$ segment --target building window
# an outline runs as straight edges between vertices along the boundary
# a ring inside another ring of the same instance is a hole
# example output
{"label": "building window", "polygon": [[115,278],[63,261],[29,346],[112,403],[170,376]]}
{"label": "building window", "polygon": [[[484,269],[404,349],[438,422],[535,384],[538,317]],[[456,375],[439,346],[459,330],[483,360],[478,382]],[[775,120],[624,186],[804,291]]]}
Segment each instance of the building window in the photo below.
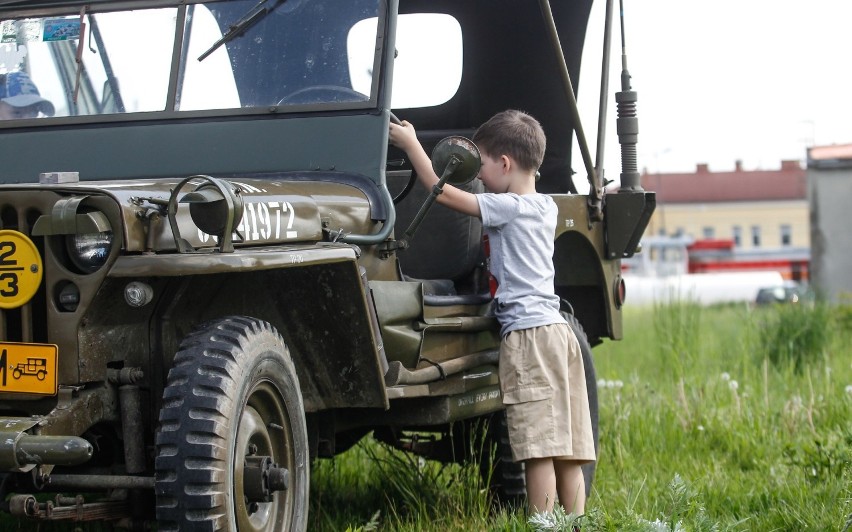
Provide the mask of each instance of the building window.
{"label": "building window", "polygon": [[732,238],[735,246],[739,248],[742,244],[742,227],[737,225],[732,227]]}
{"label": "building window", "polygon": [[705,239],[711,239],[715,238],[715,228],[713,227],[703,227],[702,232],[704,240]]}
{"label": "building window", "polygon": [[751,229],[752,243],[753,247],[761,247],[761,230],[760,226],[752,226]]}
{"label": "building window", "polygon": [[792,227],[788,224],[782,224],[780,227],[780,240],[782,246],[791,246],[792,242]]}

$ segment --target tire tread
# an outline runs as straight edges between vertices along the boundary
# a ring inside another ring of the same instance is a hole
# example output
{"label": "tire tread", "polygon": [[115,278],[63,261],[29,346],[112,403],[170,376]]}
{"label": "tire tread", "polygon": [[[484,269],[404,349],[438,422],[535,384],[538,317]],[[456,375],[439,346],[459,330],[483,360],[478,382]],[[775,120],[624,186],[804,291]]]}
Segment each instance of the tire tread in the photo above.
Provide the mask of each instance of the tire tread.
{"label": "tire tread", "polygon": [[[169,531],[176,530],[213,531],[227,528],[228,494],[221,484],[230,466],[226,437],[229,422],[221,412],[233,401],[226,393],[236,385],[232,376],[238,368],[240,356],[250,338],[261,336],[266,340],[278,343],[286,350],[282,337],[269,323],[246,317],[229,317],[204,324],[183,340],[168,375],[156,438],[156,512],[160,530]],[[188,394],[186,387],[191,382],[192,387]]]}

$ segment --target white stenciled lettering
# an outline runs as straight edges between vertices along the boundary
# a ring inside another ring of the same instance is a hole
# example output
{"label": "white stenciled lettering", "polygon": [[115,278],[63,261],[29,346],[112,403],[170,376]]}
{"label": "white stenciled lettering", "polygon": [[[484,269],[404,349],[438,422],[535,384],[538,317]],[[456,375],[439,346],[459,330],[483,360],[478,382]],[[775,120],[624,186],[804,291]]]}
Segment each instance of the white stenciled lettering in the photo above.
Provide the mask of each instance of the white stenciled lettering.
{"label": "white stenciled lettering", "polygon": [[[285,225],[283,239],[298,239],[298,232],[294,229],[295,221],[295,209],[291,202],[281,202],[272,201],[268,202],[246,202],[243,215],[235,230],[248,242],[282,238],[282,225]],[[216,238],[198,229],[198,238],[202,244]],[[286,216],[286,220],[282,224],[282,219]]]}
{"label": "white stenciled lettering", "polygon": [[470,396],[466,397],[462,397],[458,399],[458,406],[461,407],[474,405],[475,401],[474,397],[468,397]]}
{"label": "white stenciled lettering", "polygon": [[492,401],[500,398],[500,390],[492,390],[487,392],[480,392],[470,396],[461,397],[456,400],[459,407],[470,406],[487,401]]}

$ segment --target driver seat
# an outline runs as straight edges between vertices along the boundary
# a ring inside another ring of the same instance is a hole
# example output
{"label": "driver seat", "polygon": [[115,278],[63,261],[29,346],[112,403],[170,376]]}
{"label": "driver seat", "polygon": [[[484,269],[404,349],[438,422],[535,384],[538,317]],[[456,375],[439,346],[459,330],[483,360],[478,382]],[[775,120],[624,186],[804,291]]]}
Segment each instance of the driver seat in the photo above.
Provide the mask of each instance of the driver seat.
{"label": "driver seat", "polygon": [[[479,288],[475,273],[484,262],[482,247],[482,225],[478,218],[459,213],[435,202],[411,240],[409,248],[397,254],[403,276],[424,281],[424,290],[432,295],[454,295],[458,293],[477,293]],[[404,233],[431,191],[417,183],[405,198],[396,205],[395,234],[399,237]],[[388,188],[395,197],[405,186],[408,181],[407,175],[388,175]],[[484,188],[480,180],[476,179],[458,188],[474,193],[483,192]]]}

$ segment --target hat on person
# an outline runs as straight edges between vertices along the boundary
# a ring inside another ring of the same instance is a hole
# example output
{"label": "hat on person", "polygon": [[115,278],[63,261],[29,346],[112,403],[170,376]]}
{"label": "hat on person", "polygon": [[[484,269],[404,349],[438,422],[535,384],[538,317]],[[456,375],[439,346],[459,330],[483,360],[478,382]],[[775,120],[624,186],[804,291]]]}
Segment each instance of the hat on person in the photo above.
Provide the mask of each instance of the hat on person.
{"label": "hat on person", "polygon": [[36,86],[25,72],[16,71],[7,73],[0,83],[0,101],[4,102],[14,107],[28,107],[37,105],[40,112],[47,116],[53,116],[55,112],[55,108],[51,102],[41,97],[39,92]]}

